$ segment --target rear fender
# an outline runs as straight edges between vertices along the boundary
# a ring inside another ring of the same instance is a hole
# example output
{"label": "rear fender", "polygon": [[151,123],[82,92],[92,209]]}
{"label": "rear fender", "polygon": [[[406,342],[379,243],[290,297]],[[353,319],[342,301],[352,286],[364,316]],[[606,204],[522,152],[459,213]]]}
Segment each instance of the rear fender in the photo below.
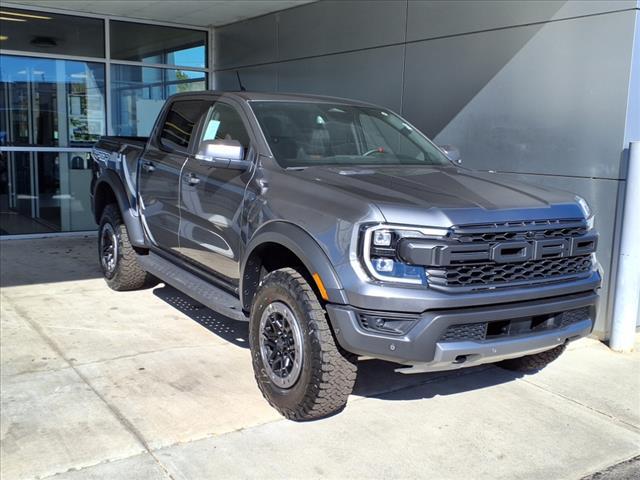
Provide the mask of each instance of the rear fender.
{"label": "rear fender", "polygon": [[137,211],[131,205],[122,182],[116,173],[111,170],[105,170],[96,182],[94,192],[94,214],[96,223],[100,223],[100,217],[105,206],[101,192],[105,189],[110,189],[116,200],[126,227],[131,244],[137,247],[148,247],[144,234],[140,218]]}

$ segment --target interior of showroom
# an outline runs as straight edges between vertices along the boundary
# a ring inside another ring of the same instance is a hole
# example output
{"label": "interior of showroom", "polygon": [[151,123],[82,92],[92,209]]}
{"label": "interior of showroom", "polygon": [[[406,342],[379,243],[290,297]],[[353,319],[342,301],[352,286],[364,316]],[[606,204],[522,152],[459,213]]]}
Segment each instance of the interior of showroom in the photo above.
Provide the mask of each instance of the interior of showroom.
{"label": "interior of showroom", "polygon": [[93,231],[96,227],[90,209],[91,145],[102,135],[147,136],[165,99],[173,93],[208,89],[239,90],[238,75],[248,90],[312,93],[352,98],[382,105],[399,113],[439,144],[455,144],[462,153],[464,167],[494,172],[501,177],[574,192],[587,200],[592,207],[599,236],[598,257],[605,273],[596,336],[607,338],[612,315],[628,166],[629,142],[640,140],[640,59],[639,2],[635,0],[534,2],[397,0],[381,1],[218,1],[130,2],[18,0],[2,4],[0,15],[0,231],[3,238]]}

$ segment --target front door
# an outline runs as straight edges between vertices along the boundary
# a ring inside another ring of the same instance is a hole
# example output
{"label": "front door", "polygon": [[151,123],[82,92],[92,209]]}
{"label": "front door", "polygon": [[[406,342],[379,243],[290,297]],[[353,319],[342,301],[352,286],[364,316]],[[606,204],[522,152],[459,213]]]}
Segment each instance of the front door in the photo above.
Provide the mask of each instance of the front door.
{"label": "front door", "polygon": [[[190,155],[182,172],[181,203],[180,253],[195,263],[213,273],[226,283],[237,286],[239,282],[239,276],[241,215],[245,188],[251,176],[250,170],[243,171],[212,166],[211,162],[199,160]],[[217,101],[210,107],[201,129],[202,133],[196,145],[205,140],[237,140],[244,147],[245,158],[248,162],[252,154],[250,138],[245,123],[236,108],[228,103]]]}
{"label": "front door", "polygon": [[140,201],[143,223],[154,246],[167,250],[177,251],[179,239],[178,234],[180,219],[180,204],[179,200],[180,174],[187,158],[187,152],[195,126],[207,107],[201,100],[175,100],[167,111],[159,131],[155,132],[142,159],[139,172],[140,178]]}

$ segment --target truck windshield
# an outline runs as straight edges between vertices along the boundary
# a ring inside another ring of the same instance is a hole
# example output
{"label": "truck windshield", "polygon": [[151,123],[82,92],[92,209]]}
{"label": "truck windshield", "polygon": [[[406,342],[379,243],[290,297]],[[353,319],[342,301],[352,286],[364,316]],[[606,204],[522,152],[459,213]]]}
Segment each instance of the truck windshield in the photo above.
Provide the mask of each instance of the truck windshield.
{"label": "truck windshield", "polygon": [[423,135],[392,112],[379,108],[327,103],[272,101],[251,101],[251,105],[276,161],[283,167],[302,167],[318,165],[451,165],[447,157]]}

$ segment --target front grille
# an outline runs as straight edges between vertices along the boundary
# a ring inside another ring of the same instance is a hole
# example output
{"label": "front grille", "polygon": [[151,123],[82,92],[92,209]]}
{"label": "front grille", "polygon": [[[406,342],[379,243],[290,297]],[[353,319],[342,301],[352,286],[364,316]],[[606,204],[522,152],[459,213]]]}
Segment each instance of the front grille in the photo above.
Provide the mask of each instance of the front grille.
{"label": "front grille", "polygon": [[590,255],[583,256],[554,258],[517,263],[501,264],[469,264],[455,265],[443,268],[426,268],[429,284],[434,287],[444,287],[487,286],[499,287],[504,284],[516,282],[549,281],[570,275],[574,275],[589,272],[592,268],[592,263]]}
{"label": "front grille", "polygon": [[583,307],[568,311],[562,313],[561,318],[560,326],[565,327],[589,318],[590,314],[589,307]]}
{"label": "front grille", "polygon": [[493,340],[509,336],[533,334],[565,327],[590,318],[590,307],[586,306],[571,310],[538,316],[533,316],[508,320],[502,320],[464,324],[450,325],[441,336],[438,342],[456,342]]}
{"label": "front grille", "polygon": [[[590,253],[595,249],[597,238],[589,233],[584,220],[559,219],[464,225],[459,225],[452,228],[442,255],[425,267],[429,286],[437,290],[456,292],[510,287],[536,283],[563,281],[588,274],[593,267]],[[513,242],[515,252],[522,250],[523,258],[509,257],[509,245]],[[541,255],[530,255],[531,250],[550,247],[548,251],[543,250]],[[524,248],[530,248],[529,255],[524,255]],[[494,252],[507,253],[499,258]]]}
{"label": "front grille", "polygon": [[538,220],[536,221],[506,222],[502,223],[481,224],[458,226],[453,229],[452,238],[462,243],[486,243],[502,241],[530,240],[539,239],[549,239],[561,237],[571,237],[583,235],[587,232],[584,222],[575,220]]}
{"label": "front grille", "polygon": [[481,322],[483,323],[478,323],[454,325],[448,327],[439,340],[443,342],[462,341],[474,340],[479,341],[485,339],[487,327],[487,322]]}

